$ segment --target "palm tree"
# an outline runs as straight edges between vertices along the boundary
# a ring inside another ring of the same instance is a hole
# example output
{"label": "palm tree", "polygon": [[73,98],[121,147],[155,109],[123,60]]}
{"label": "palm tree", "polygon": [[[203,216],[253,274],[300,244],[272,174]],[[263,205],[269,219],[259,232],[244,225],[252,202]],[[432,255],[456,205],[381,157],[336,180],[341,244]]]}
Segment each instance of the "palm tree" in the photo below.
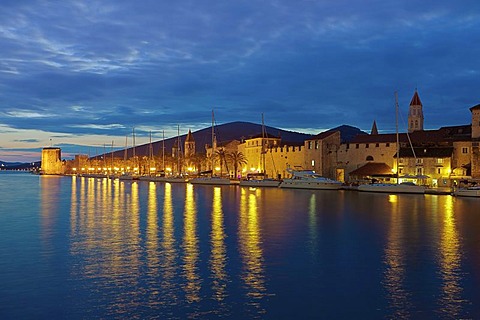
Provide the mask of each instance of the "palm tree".
{"label": "palm tree", "polygon": [[[214,155],[214,159],[218,159],[219,161],[220,172],[220,176],[222,176],[223,172],[223,166],[226,154],[225,150],[223,148],[219,148],[221,149],[216,150]],[[227,166],[227,170],[228,172],[228,168]]]}
{"label": "palm tree", "polygon": [[238,151],[233,151],[229,153],[228,152],[227,156],[234,168],[234,173],[236,179],[237,175],[238,167],[242,165],[247,164],[247,160],[243,153]]}

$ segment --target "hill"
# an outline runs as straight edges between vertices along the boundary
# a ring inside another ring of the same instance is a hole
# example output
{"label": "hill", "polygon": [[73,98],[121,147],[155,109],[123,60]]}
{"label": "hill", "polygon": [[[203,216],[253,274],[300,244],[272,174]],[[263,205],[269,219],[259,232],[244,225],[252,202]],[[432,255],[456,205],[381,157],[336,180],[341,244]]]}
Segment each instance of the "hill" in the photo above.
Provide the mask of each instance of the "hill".
{"label": "hill", "polygon": [[8,162],[0,161],[0,169],[3,170],[29,170],[40,167],[40,161],[34,162],[35,163],[30,162],[26,163],[18,162]]}
{"label": "hill", "polygon": [[359,135],[368,134],[365,132],[360,130],[359,128],[347,125],[342,125],[340,126],[326,131],[329,132],[340,131],[341,133],[341,142],[344,143],[350,142],[355,136]]}
{"label": "hill", "polygon": [[[218,143],[226,142],[234,140],[242,141],[244,139],[261,134],[262,125],[248,122],[232,122],[215,126],[215,134]],[[266,126],[266,131],[268,135],[281,137],[284,142],[301,142],[313,136],[308,134],[284,130],[272,127]],[[205,145],[211,145],[211,126],[197,131],[192,132],[196,145],[196,149],[197,153],[205,153]],[[135,154],[139,156],[147,156],[149,152],[149,143],[135,147]],[[161,155],[163,142],[160,140],[152,143],[153,154],[157,156]],[[165,139],[165,153],[169,154],[178,137]],[[113,152],[114,157],[124,158],[124,150]],[[182,148],[187,135],[185,134],[179,137]],[[128,154],[127,157],[131,157],[133,153],[132,147],[127,149]],[[111,153],[106,153],[107,157],[111,156]]]}
{"label": "hill", "polygon": [[[226,142],[234,140],[241,141],[248,138],[261,134],[262,126],[254,123],[237,121],[215,126],[215,133],[218,143]],[[280,129],[268,126],[266,126],[266,131],[269,136],[273,136],[280,137],[284,143],[300,143],[312,137],[314,135]],[[196,153],[205,153],[205,145],[211,145],[211,126],[197,131],[192,132],[196,145]],[[342,142],[349,141],[358,134],[366,134],[358,128],[346,125],[343,125],[327,131],[341,131]],[[183,150],[184,142],[186,138],[186,134],[179,137],[165,139],[165,153],[170,154],[173,146],[179,138]],[[149,143],[134,147],[136,156],[148,156],[149,152]],[[163,142],[161,140],[152,142],[153,155],[157,156],[161,155]],[[124,158],[125,150],[113,152],[114,157]],[[127,159],[133,155],[133,148],[127,148]],[[110,157],[112,153],[106,153],[106,157]]]}

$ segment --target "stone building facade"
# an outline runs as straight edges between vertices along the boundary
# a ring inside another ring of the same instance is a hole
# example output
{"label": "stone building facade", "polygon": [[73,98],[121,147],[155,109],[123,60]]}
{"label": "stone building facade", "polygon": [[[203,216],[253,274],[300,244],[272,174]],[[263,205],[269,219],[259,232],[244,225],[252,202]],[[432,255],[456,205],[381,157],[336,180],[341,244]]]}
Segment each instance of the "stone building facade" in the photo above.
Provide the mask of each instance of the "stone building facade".
{"label": "stone building facade", "polygon": [[41,173],[49,175],[51,174],[55,175],[56,174],[64,174],[64,168],[63,163],[61,159],[61,149],[54,147],[48,147],[42,149],[42,156]]}

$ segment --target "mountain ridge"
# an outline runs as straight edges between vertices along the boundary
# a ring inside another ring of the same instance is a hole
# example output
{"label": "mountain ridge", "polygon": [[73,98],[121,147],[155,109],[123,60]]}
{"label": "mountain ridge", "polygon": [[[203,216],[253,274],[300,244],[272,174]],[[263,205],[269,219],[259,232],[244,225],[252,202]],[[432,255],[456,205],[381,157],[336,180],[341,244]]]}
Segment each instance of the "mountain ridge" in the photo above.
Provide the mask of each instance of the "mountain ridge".
{"label": "mountain ridge", "polygon": [[[252,137],[261,134],[262,130],[262,125],[254,123],[241,121],[236,121],[214,126],[215,135],[218,143],[223,143],[234,140],[241,141]],[[265,126],[267,135],[281,138],[283,143],[301,143],[310,138],[314,137],[315,135],[281,129],[269,126]],[[211,133],[211,126],[192,132],[196,145],[196,153],[205,153],[205,145],[211,145],[212,140]],[[354,126],[342,125],[325,131],[327,132],[340,131],[342,142],[348,142],[358,134],[367,134]],[[171,153],[172,148],[179,138],[182,150],[187,134],[176,137],[165,139],[165,154]],[[135,156],[148,156],[150,143],[135,146]],[[162,154],[162,148],[163,140],[159,140],[151,143],[154,157]],[[113,151],[113,156],[122,158],[125,154],[125,149]],[[133,146],[127,149],[127,158],[133,156]],[[104,154],[111,157],[111,152]]]}

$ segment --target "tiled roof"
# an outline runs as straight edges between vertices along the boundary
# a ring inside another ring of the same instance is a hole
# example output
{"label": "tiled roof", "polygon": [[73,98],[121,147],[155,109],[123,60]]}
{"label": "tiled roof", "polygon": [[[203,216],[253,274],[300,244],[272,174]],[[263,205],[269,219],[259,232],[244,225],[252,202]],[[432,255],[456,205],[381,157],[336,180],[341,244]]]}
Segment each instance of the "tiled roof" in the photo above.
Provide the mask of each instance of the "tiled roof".
{"label": "tiled roof", "polygon": [[191,130],[189,130],[189,131],[186,138],[185,142],[193,142],[195,141],[193,136],[191,132]]}
{"label": "tiled roof", "polygon": [[477,110],[479,110],[480,108],[480,104],[478,104],[470,108],[470,111]]}
{"label": "tiled roof", "polygon": [[350,176],[362,176],[360,177],[369,176],[379,176],[392,175],[392,171],[391,167],[384,163],[369,162],[361,167],[358,168],[349,173]]}
{"label": "tiled roof", "polygon": [[372,126],[371,133],[369,134],[374,135],[378,135],[378,131],[375,119]]}
{"label": "tiled roof", "polygon": [[415,90],[415,92],[410,103],[410,106],[417,105],[423,106],[419,97],[417,90]]}
{"label": "tiled roof", "polygon": [[[409,134],[411,140],[414,145],[418,144],[445,143],[456,141],[471,141],[471,125],[463,125],[461,126],[457,126],[443,127],[437,130],[421,130],[415,131]],[[392,143],[396,142],[396,133],[390,133],[388,134],[366,135],[357,135],[350,143],[385,143],[387,142]],[[399,140],[402,144],[409,143],[408,137],[406,133],[399,133]]]}

